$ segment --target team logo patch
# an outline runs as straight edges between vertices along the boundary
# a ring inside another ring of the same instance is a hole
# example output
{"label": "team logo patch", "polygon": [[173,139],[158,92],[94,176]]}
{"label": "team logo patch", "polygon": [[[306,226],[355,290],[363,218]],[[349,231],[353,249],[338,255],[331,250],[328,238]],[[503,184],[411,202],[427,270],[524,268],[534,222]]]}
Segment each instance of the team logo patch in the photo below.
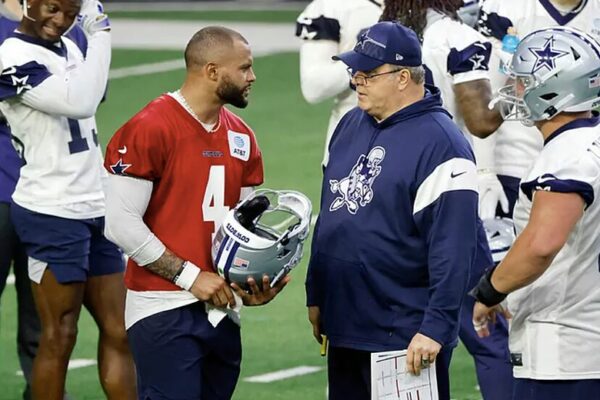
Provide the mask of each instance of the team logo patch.
{"label": "team logo patch", "polygon": [[112,172],[116,175],[125,175],[125,171],[133,164],[126,164],[122,162],[124,161],[120,158],[115,164],[111,165],[110,166]]}
{"label": "team logo patch", "polygon": [[364,207],[373,200],[374,193],[372,187],[373,182],[381,172],[382,168],[380,164],[385,157],[385,148],[378,146],[369,151],[368,155],[361,154],[352,169],[349,175],[339,180],[329,180],[330,189],[333,194],[340,194],[332,202],[329,209],[331,211],[335,211],[341,208],[345,205],[350,213],[355,215],[360,207]]}
{"label": "team logo patch", "polygon": [[249,135],[229,130],[228,133],[228,138],[230,153],[231,156],[240,159],[244,161],[248,161],[250,156],[250,139]]}
{"label": "team logo patch", "polygon": [[216,151],[206,150],[202,152],[203,157],[212,158],[219,158],[223,156],[223,153],[220,151]]}

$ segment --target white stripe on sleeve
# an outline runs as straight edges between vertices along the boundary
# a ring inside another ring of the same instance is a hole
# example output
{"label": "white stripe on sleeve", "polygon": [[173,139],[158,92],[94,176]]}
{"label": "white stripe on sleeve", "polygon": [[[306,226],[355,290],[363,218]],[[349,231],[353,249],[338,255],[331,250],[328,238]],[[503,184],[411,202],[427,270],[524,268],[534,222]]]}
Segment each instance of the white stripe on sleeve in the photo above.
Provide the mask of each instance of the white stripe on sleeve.
{"label": "white stripe on sleeve", "polygon": [[413,207],[413,215],[417,213],[433,203],[445,192],[460,190],[469,190],[477,192],[477,179],[476,166],[473,161],[463,158],[453,158],[437,166],[434,170],[419,186]]}

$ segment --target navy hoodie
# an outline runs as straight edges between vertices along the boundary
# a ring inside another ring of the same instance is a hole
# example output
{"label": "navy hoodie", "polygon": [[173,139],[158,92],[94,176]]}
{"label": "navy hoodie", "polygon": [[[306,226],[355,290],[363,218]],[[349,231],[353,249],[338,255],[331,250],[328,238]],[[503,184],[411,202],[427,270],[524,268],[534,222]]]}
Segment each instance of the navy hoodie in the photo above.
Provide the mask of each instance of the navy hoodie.
{"label": "navy hoodie", "polygon": [[[331,345],[369,351],[379,351],[406,348],[416,333],[421,333],[445,346],[454,346],[457,341],[460,308],[468,288],[469,274],[477,258],[480,267],[491,265],[485,234],[477,214],[478,202],[475,161],[470,146],[441,103],[439,89],[429,86],[423,99],[399,111],[380,123],[359,108],[355,108],[346,114],[336,128],[330,146],[330,161],[324,171],[320,212],[313,237],[311,257],[306,280],[307,305],[320,307],[322,332],[328,335]],[[478,256],[477,247],[484,248]]]}

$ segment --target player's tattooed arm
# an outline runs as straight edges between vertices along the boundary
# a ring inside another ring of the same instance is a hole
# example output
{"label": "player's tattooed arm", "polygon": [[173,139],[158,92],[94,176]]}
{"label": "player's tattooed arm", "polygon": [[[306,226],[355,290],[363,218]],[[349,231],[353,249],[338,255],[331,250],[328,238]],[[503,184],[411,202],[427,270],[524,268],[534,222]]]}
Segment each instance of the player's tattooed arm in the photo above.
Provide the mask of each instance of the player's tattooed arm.
{"label": "player's tattooed arm", "polygon": [[503,122],[502,117],[497,107],[491,110],[487,107],[492,99],[492,93],[489,80],[485,79],[479,79],[454,85],[454,90],[458,112],[463,116],[466,126],[473,135],[481,138],[485,138],[494,133]]}
{"label": "player's tattooed arm", "polygon": [[182,267],[184,261],[178,257],[173,253],[167,249],[166,249],[164,253],[155,261],[145,266],[145,268],[158,275],[172,282],[175,276],[176,276]]}

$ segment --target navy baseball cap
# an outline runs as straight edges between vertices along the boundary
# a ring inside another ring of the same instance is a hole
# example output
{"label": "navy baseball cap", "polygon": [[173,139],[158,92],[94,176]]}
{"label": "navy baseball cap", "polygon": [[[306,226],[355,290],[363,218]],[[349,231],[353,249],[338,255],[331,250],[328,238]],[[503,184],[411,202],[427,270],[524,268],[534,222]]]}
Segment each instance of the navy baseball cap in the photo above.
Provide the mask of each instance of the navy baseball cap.
{"label": "navy baseball cap", "polygon": [[357,43],[352,51],[346,52],[332,57],[333,60],[340,60],[350,67],[352,71],[370,71],[384,64],[392,64],[413,67],[422,65],[421,52],[421,47],[416,33],[412,30],[395,21],[385,21],[373,25],[360,35]]}

